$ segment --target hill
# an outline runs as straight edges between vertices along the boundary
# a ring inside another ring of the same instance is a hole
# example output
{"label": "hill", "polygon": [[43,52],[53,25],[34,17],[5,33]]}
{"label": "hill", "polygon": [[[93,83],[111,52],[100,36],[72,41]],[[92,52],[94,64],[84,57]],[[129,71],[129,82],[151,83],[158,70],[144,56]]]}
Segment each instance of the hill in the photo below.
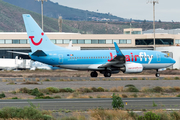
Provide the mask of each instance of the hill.
{"label": "hill", "polygon": [[[93,33],[94,34],[107,34],[105,33],[112,34],[118,34],[123,33],[123,29],[125,28],[129,28],[130,26],[130,22],[107,22],[109,23],[105,22],[85,21],[79,21],[63,20],[62,28],[63,32],[72,32],[76,33],[79,32],[84,34],[88,33],[87,34]],[[9,32],[16,32],[14,31],[21,32],[25,32],[25,30],[24,23],[22,18],[22,14],[31,14],[33,18],[37,21],[37,22],[41,27],[41,15],[37,13],[24,9],[8,3],[3,0],[0,0],[0,31]],[[58,20],[54,18],[50,18],[45,16],[44,19],[44,31],[47,32],[57,32],[58,30]],[[179,28],[180,28],[180,23],[176,23],[164,22],[158,21],[160,22],[156,22],[156,28],[172,29]],[[145,21],[143,22],[132,22],[132,27],[137,28],[141,28],[144,30],[153,29],[152,22]],[[11,0],[13,1],[15,0]],[[31,0],[33,1],[35,0]]]}
{"label": "hill", "polygon": [[[59,18],[57,17],[62,16],[62,18],[68,20],[85,21],[107,21],[105,20],[114,21],[127,21],[127,20],[107,13],[107,14],[92,12],[91,12],[87,10],[82,10],[68,7],[57,4],[59,3],[54,3],[48,0],[47,2],[44,2],[44,15],[48,17],[55,18]],[[7,2],[14,5],[40,14],[41,12],[41,2],[39,2],[35,0],[4,0],[2,1]]]}
{"label": "hill", "polygon": [[[13,5],[8,3],[1,0],[0,1],[0,31],[9,32],[15,32],[15,31],[19,32],[23,31],[25,32],[24,22],[23,21],[22,14],[31,14],[33,18],[37,21],[37,22],[41,27],[41,15],[37,13],[33,12],[30,11]],[[44,17],[44,30],[47,32],[54,32],[58,31],[58,24],[57,19],[50,18],[48,17]],[[64,24],[63,25],[63,31],[66,32],[76,32],[80,31],[81,33],[81,30],[77,30],[77,29],[71,27]]]}

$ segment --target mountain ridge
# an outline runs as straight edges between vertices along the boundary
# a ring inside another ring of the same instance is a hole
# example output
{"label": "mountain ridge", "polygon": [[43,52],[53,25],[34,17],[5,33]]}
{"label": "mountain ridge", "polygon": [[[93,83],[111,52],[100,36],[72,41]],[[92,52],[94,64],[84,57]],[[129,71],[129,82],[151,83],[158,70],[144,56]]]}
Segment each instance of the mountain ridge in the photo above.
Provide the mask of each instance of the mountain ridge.
{"label": "mountain ridge", "polygon": [[[112,15],[108,13],[99,13],[86,10],[76,9],[78,8],[73,8],[61,5],[60,5],[57,3],[51,2],[53,1],[48,0],[47,2],[43,2],[44,10],[44,12],[43,12],[45,16],[53,18],[57,18],[62,15],[63,19],[68,20],[85,21],[119,21],[127,21],[126,19]],[[21,0],[3,0],[3,1],[14,5],[31,11],[41,14],[41,2],[40,2],[33,0],[25,0],[27,1]]]}

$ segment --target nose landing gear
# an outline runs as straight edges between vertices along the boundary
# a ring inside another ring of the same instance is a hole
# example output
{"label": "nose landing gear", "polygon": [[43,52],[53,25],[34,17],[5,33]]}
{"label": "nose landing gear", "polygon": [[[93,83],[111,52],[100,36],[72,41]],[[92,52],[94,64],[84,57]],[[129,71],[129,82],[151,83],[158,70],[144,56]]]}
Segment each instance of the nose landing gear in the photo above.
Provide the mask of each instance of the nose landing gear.
{"label": "nose landing gear", "polygon": [[160,73],[158,73],[158,68],[156,71],[156,75],[155,73],[156,77],[160,77]]}

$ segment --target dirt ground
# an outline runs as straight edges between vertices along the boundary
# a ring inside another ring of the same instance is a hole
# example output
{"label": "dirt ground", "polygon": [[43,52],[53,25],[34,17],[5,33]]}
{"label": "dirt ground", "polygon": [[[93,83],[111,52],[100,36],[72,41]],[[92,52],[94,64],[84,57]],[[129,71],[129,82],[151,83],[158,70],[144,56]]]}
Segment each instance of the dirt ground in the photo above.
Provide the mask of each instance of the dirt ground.
{"label": "dirt ground", "polygon": [[[90,77],[90,75],[91,71],[83,71],[67,70],[56,70],[52,71],[46,70],[37,70],[33,71],[26,70],[22,71],[0,71],[0,77],[19,77],[28,78],[35,77],[33,78],[42,77]],[[141,73],[133,74],[125,74],[121,72],[120,72],[117,74],[112,74],[112,77],[155,77],[156,70],[145,70]],[[166,71],[161,71],[159,72],[161,77],[180,77],[180,70],[164,70]],[[104,77],[103,74],[98,73],[98,77]]]}
{"label": "dirt ground", "polygon": [[[17,97],[23,99],[31,99],[35,98],[34,96],[26,94],[20,93],[18,93],[19,88],[27,87],[28,89],[32,89],[36,88],[40,89],[44,89],[51,86],[59,88],[64,88],[68,87],[74,89],[80,88],[83,87],[94,87],[98,88],[99,87],[103,87],[104,89],[108,89],[110,90],[114,88],[123,87],[128,84],[132,84],[135,85],[140,91],[143,87],[152,88],[158,86],[165,87],[170,86],[168,87],[180,86],[179,81],[180,80],[165,80],[167,79],[160,80],[156,80],[155,73],[157,72],[154,70],[146,70],[141,73],[135,74],[125,74],[121,72],[117,74],[113,74],[112,77],[115,79],[106,81],[103,80],[99,81],[100,80],[80,81],[43,81],[41,84],[41,81],[38,81],[39,76],[40,77],[65,77],[69,78],[78,77],[90,77],[90,71],[83,71],[61,70],[50,71],[46,70],[38,70],[32,71],[27,70],[23,71],[0,71],[0,78],[32,78],[36,78],[38,83],[40,84],[36,85],[32,84],[26,85],[20,84],[24,81],[15,81],[16,84],[12,85],[6,85],[10,82],[8,81],[4,81],[0,82],[0,92],[5,92],[6,96],[5,100],[6,99],[10,99],[14,97]],[[64,93],[50,94],[49,96],[53,97],[57,95],[61,96],[61,98],[91,98],[89,97],[96,98],[110,98],[113,92],[95,92],[91,93],[85,93],[81,94],[77,93]],[[161,94],[163,93],[150,93],[152,94],[139,92],[140,93],[122,92],[116,92],[122,96],[123,94],[128,97],[133,97],[135,93],[139,97],[176,97],[179,93],[180,92],[167,93]],[[165,71],[160,71],[161,77],[167,78],[174,77],[179,77],[180,79],[180,70],[167,70]],[[138,78],[145,77],[151,77],[155,80],[139,80],[135,79],[123,80],[118,80],[118,77],[126,77],[130,78],[130,77],[134,78],[134,77]],[[98,77],[104,77],[100,72]],[[16,91],[17,93],[13,95],[12,91]]]}

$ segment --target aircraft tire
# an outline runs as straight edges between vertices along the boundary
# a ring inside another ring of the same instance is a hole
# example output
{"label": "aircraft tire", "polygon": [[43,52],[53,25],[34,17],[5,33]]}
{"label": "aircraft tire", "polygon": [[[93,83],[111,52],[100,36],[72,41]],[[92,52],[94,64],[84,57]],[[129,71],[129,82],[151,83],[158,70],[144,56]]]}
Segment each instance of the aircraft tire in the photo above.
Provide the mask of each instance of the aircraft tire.
{"label": "aircraft tire", "polygon": [[104,77],[111,77],[111,72],[110,71],[106,71],[104,74]]}
{"label": "aircraft tire", "polygon": [[156,77],[160,77],[160,73],[156,73]]}
{"label": "aircraft tire", "polygon": [[99,74],[95,71],[93,73],[92,71],[90,75],[92,76],[90,77],[97,77],[98,75]]}

